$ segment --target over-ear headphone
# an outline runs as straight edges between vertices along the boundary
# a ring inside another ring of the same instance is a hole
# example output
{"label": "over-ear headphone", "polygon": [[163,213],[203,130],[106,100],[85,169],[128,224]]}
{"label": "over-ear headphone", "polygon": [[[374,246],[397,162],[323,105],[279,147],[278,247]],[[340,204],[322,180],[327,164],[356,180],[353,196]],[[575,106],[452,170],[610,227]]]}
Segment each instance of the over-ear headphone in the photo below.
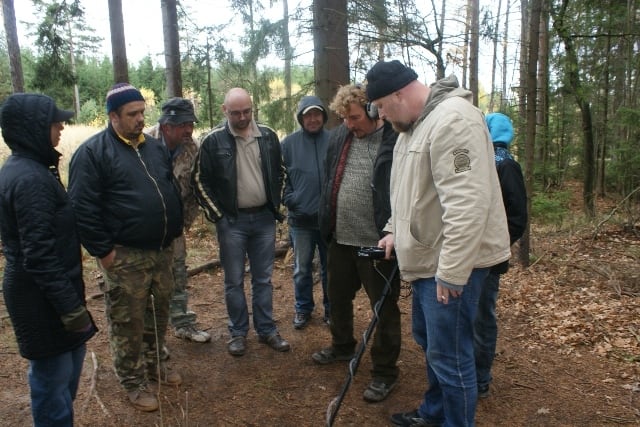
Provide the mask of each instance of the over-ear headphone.
{"label": "over-ear headphone", "polygon": [[365,105],[365,110],[368,117],[373,120],[378,120],[379,118],[378,109],[373,103],[369,102]]}
{"label": "over-ear headphone", "polygon": [[[371,102],[367,101],[364,107],[367,117],[368,117],[372,120],[378,120],[379,116],[377,107],[373,104]],[[364,85],[360,83],[358,83],[354,86],[359,89],[364,91]]]}

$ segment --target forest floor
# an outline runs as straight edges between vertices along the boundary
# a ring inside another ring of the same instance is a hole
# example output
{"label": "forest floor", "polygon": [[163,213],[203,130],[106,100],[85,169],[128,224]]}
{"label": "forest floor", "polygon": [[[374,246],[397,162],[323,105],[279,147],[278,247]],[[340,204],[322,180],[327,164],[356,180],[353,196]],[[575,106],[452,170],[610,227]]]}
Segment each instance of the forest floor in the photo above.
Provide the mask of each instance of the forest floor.
{"label": "forest floor", "polygon": [[[607,222],[595,234],[593,224],[561,231],[531,226],[531,264],[526,270],[516,265],[502,278],[498,309],[500,333],[490,397],[478,401],[477,426],[603,426],[640,425],[640,229]],[[89,308],[101,330],[90,342],[75,406],[77,426],[324,426],[328,405],[340,392],[347,377],[347,363],[319,367],[312,362],[310,354],[330,344],[330,335],[318,307],[307,329],[293,330],[293,294],[291,257],[278,257],[273,276],[274,315],[281,333],[292,345],[289,353],[278,353],[259,343],[253,331],[248,338],[248,353],[240,358],[227,354],[227,316],[223,298],[221,269],[209,268],[190,277],[190,306],[198,315],[198,323],[214,337],[207,345],[185,342],[167,333],[172,365],[185,379],[180,388],[161,388],[161,410],[153,413],[138,412],[130,405],[113,372],[107,338],[107,326],[93,261],[87,257],[85,270]],[[401,373],[398,386],[383,403],[369,404],[361,396],[369,381],[370,358],[367,350],[335,420],[334,426],[388,426],[391,413],[416,409],[426,388],[425,356],[412,339],[410,327],[411,303],[406,285],[400,303],[403,322],[403,347],[398,361]],[[27,362],[19,356],[5,307],[0,304],[0,424],[4,426],[31,426],[30,403],[26,374]],[[188,234],[190,269],[217,258],[217,250],[208,225],[203,222]],[[354,304],[357,335],[364,331],[372,318],[366,297],[361,291]],[[316,301],[320,301],[320,286],[316,286]]]}

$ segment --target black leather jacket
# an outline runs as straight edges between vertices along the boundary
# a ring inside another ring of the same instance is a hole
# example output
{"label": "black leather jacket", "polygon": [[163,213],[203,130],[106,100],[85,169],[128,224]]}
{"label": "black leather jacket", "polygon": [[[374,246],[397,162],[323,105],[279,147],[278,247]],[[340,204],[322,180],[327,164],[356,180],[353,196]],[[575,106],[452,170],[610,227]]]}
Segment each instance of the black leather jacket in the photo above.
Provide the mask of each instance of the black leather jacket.
{"label": "black leather jacket", "polygon": [[[382,139],[373,167],[373,172],[371,186],[373,197],[374,218],[378,233],[382,237],[384,228],[391,215],[390,198],[390,180],[393,151],[398,135],[393,129],[391,124],[385,121]],[[347,139],[353,137],[344,124],[331,131],[326,159],[325,174],[319,208],[319,220],[321,236],[326,242],[330,242],[333,237],[336,212],[331,208],[331,198],[339,160]]]}
{"label": "black leather jacket", "polygon": [[[192,184],[198,202],[204,210],[206,216],[211,222],[216,222],[225,215],[234,221],[238,216],[237,192],[236,139],[229,129],[228,122],[213,129],[203,140],[195,162],[192,177]],[[258,139],[262,169],[267,199],[267,207],[278,221],[282,221],[284,217],[280,212],[282,186],[284,177],[284,168],[282,162],[280,142],[276,133],[269,127],[262,125],[257,125],[262,135]]]}

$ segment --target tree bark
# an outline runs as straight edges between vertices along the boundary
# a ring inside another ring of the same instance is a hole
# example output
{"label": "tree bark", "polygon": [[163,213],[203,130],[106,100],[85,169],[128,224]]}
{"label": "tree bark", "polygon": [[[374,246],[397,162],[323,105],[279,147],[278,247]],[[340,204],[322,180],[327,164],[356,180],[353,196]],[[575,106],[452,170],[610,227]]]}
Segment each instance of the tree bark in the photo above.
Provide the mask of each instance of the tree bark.
{"label": "tree bark", "polygon": [[14,2],[13,0],[2,0],[4,23],[10,65],[10,69],[13,92],[18,93],[24,92],[24,82],[20,49],[17,32]]}
{"label": "tree bark", "polygon": [[[314,67],[316,94],[328,107],[339,87],[349,82],[349,62],[347,20],[347,3],[343,0],[313,0],[314,37]],[[339,125],[339,118],[331,112],[326,128],[331,128]]]}
{"label": "tree bark", "polygon": [[[528,30],[529,38],[532,42],[529,47],[527,58],[526,101],[526,124],[525,147],[525,183],[527,194],[527,210],[531,213],[531,197],[533,190],[533,182],[534,158],[537,127],[537,102],[538,98],[537,94],[538,90],[537,82],[538,80],[539,40],[541,9],[541,2],[544,0],[531,0],[530,16]],[[529,265],[529,257],[530,243],[529,234],[530,228],[528,223],[523,237],[520,241],[518,259],[525,267]]]}
{"label": "tree bark", "polygon": [[470,16],[471,27],[470,32],[470,51],[469,60],[470,64],[469,75],[469,89],[472,93],[473,101],[473,105],[478,106],[478,67],[479,45],[479,0],[469,0],[470,8],[468,12]]}
{"label": "tree bark", "polygon": [[114,83],[129,82],[128,67],[124,29],[124,24],[122,10],[122,0],[108,0],[109,14],[110,30],[111,36],[112,54],[114,77]]}
{"label": "tree bark", "polygon": [[178,24],[176,0],[161,0],[163,28],[164,49],[165,65],[166,86],[167,97],[182,97],[182,80],[179,41],[179,28]]}

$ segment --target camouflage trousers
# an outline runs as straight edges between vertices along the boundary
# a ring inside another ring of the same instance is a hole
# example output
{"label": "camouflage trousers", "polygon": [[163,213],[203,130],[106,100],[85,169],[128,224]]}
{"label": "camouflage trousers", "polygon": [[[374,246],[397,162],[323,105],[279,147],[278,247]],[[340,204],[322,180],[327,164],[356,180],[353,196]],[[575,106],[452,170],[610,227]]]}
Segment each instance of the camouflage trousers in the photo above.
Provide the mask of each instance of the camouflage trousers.
{"label": "camouflage trousers", "polygon": [[106,316],[108,321],[110,346],[116,375],[126,391],[136,389],[148,379],[157,377],[158,360],[160,351],[163,347],[168,322],[170,300],[173,289],[173,278],[171,270],[172,252],[171,247],[161,250],[144,250],[135,248],[118,246],[113,264],[107,269],[101,268],[105,281]]}
{"label": "camouflage trousers", "polygon": [[186,263],[186,240],[183,234],[174,240],[172,245],[173,251],[173,264],[172,271],[173,273],[174,287],[170,305],[170,322],[174,329],[191,325],[195,325],[196,319],[196,314],[192,311],[188,311],[188,296],[187,287],[188,279]]}

